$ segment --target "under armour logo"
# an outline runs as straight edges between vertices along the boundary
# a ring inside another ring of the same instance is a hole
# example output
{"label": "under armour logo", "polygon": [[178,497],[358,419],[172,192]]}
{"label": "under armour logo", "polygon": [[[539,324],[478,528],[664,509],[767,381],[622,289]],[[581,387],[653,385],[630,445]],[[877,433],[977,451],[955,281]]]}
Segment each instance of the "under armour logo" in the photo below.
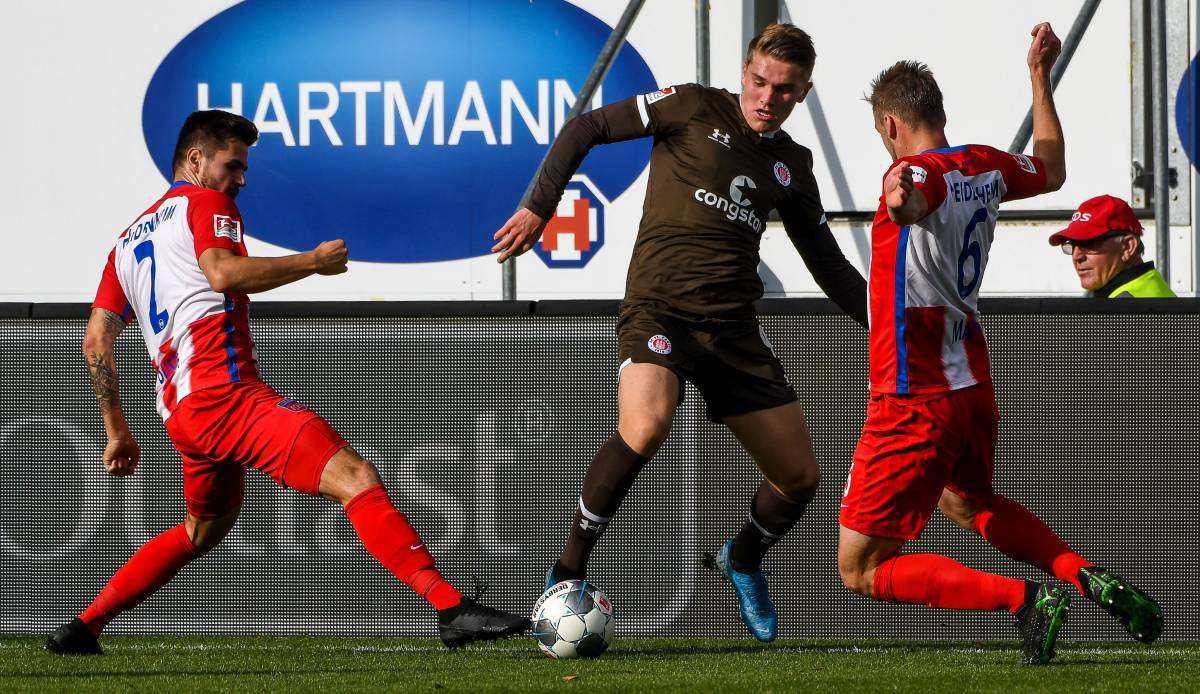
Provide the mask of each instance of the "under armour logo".
{"label": "under armour logo", "polygon": [[730,135],[727,133],[722,133],[718,128],[714,128],[712,134],[707,138],[721,144],[727,148],[731,148],[730,141]]}
{"label": "under armour logo", "polygon": [[580,531],[587,535],[591,535],[595,537],[599,537],[603,533],[607,526],[607,523],[595,522],[583,516],[580,520],[579,527]]}

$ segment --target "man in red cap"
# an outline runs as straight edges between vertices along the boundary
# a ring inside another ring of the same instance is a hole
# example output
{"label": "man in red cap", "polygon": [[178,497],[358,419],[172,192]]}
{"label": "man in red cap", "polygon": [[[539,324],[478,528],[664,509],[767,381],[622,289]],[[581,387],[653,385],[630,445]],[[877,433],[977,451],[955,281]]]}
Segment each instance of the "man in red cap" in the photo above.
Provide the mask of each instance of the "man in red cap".
{"label": "man in red cap", "polygon": [[1143,261],[1144,245],[1141,239],[1143,228],[1130,206],[1123,200],[1107,195],[1100,195],[1084,202],[1072,216],[1072,221],[1067,228],[1052,235],[1049,240],[1052,246],[1061,246],[1063,253],[1071,256],[1082,287],[1097,297],[1112,298],[1151,298],[1172,297],[1176,296],[1152,262]]}

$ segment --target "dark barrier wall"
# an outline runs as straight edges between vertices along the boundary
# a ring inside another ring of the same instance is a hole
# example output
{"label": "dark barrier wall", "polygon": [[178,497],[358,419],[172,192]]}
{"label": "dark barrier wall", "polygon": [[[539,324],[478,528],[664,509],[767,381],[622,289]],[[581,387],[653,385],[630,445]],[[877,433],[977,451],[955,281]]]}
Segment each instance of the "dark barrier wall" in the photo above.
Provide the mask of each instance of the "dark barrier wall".
{"label": "dark barrier wall", "polygon": [[[447,576],[465,590],[478,578],[491,604],[522,612],[532,605],[563,539],[586,463],[615,426],[616,351],[612,303],[257,305],[252,325],[267,382],[323,414],[365,456],[378,463],[394,498],[429,542]],[[996,489],[1029,505],[1084,555],[1127,576],[1159,598],[1166,611],[1166,639],[1200,639],[1198,434],[1200,430],[1200,315],[1193,300],[1140,303],[1029,300],[984,302],[1002,419]],[[139,333],[132,327],[121,337],[119,366],[124,407],[144,451],[141,467],[132,479],[108,478],[99,463],[105,439],[80,353],[85,306],[4,305],[0,326],[0,632],[43,632],[77,613],[139,544],[183,518],[179,461],[153,408],[150,371]],[[364,553],[336,505],[284,490],[252,472],[241,520],[222,546],[184,570],[170,586],[113,624],[110,631],[433,635],[433,613]],[[766,562],[784,637],[959,639],[1014,637],[1010,615],[938,611],[869,602],[844,590],[834,567],[838,504],[866,402],[866,333],[823,301],[792,301],[764,304],[763,325],[796,386],[813,434],[825,478],[809,513]],[[596,552],[591,577],[614,598],[620,634],[745,636],[731,591],[702,561],[740,526],[759,478],[752,462],[723,427],[706,422],[700,398],[690,387],[668,442],[644,473]],[[938,516],[912,549],[945,552],[974,567],[1029,578],[1039,577]],[[1122,639],[1124,633],[1095,606],[1080,599],[1065,633],[1068,639]]]}

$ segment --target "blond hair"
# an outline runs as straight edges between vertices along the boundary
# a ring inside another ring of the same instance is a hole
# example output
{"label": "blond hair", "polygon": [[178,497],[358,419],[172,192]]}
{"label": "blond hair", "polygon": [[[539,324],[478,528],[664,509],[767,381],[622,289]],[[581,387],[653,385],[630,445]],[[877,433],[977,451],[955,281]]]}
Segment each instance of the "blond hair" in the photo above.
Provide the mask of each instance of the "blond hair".
{"label": "blond hair", "polygon": [[766,27],[749,42],[745,62],[748,64],[755,53],[757,53],[789,63],[811,72],[815,65],[816,54],[812,39],[806,32],[791,24],[771,24]]}

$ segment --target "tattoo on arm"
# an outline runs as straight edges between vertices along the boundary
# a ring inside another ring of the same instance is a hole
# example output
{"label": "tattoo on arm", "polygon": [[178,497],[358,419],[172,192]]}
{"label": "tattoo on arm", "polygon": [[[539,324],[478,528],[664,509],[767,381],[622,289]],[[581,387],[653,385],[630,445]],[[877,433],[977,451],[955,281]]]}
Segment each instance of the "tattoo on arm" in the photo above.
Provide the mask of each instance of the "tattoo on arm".
{"label": "tattoo on arm", "polygon": [[123,318],[114,312],[103,309],[97,309],[102,315],[104,322],[104,332],[114,340],[122,331],[126,324]]}
{"label": "tattoo on arm", "polygon": [[112,347],[116,339],[125,326],[125,322],[120,315],[105,309],[95,308],[92,313],[92,319],[89,324],[89,332],[98,332],[98,345],[89,350],[86,356],[89,374],[102,414],[106,415],[120,411],[118,381]]}
{"label": "tattoo on arm", "polygon": [[101,412],[106,415],[113,411],[115,405],[119,403],[117,375],[114,368],[105,357],[111,358],[111,354],[105,355],[93,352],[89,357],[88,368],[93,388],[100,406]]}

